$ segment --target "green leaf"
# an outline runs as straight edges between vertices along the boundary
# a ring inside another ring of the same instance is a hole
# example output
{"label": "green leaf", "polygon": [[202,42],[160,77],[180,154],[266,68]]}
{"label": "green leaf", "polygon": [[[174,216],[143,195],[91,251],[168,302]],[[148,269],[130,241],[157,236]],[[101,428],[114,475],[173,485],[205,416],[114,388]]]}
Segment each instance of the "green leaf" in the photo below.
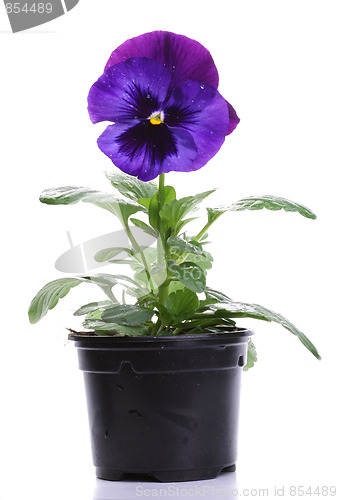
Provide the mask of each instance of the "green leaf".
{"label": "green leaf", "polygon": [[73,288],[81,283],[82,279],[72,278],[61,278],[48,283],[36,294],[30,305],[28,313],[30,322],[34,324],[38,322],[41,318],[45,316],[47,312],[55,307],[60,299],[67,295],[71,288]]}
{"label": "green leaf", "polygon": [[101,317],[104,322],[111,323],[115,323],[121,325],[139,325],[146,322],[150,320],[155,313],[150,309],[134,305],[125,304],[123,305],[118,304],[107,309],[103,312]]}
{"label": "green leaf", "polygon": [[179,234],[184,226],[189,223],[193,221],[198,219],[198,217],[192,217],[190,218],[184,219],[179,222],[176,227],[176,234]]}
{"label": "green leaf", "polygon": [[158,193],[155,193],[150,202],[148,210],[148,214],[149,222],[150,226],[154,228],[154,229],[158,229],[159,223],[159,209],[158,196],[157,198]]}
{"label": "green leaf", "polygon": [[[150,202],[148,210],[149,220],[150,225],[154,228],[158,230],[159,216],[159,209],[160,205],[159,203],[158,196],[159,192],[157,191],[152,198]],[[174,188],[170,186],[165,186],[163,191],[164,195],[162,202],[163,205],[167,205],[171,201],[176,199],[176,193]]]}
{"label": "green leaf", "polygon": [[[145,259],[147,263],[148,268],[152,266],[156,261],[157,257],[157,249],[153,247],[144,247],[143,250],[143,254]],[[141,267],[143,270],[144,268],[143,262],[137,261],[133,262],[135,263],[131,263],[131,267],[133,270],[137,270]]]}
{"label": "green leaf", "polygon": [[205,292],[206,300],[214,300],[217,302],[227,302],[225,303],[231,302],[231,300],[228,296],[223,293],[208,287],[207,286]]}
{"label": "green leaf", "polygon": [[103,321],[99,319],[86,319],[83,323],[83,327],[90,330],[94,330],[98,335],[123,336],[140,336],[145,335],[147,330],[142,326],[129,326],[121,325],[114,323],[108,323]]}
{"label": "green leaf", "polygon": [[169,294],[166,303],[166,307],[168,311],[175,321],[180,321],[185,320],[191,318],[197,309],[199,305],[199,300],[196,294],[190,290],[186,288],[186,289],[177,291],[173,293]]}
{"label": "green leaf", "polygon": [[200,244],[196,242],[190,242],[190,243],[177,236],[172,236],[168,238],[167,243],[172,249],[180,251],[180,252],[190,254],[190,253],[200,255],[202,254],[202,249]]}
{"label": "green leaf", "polygon": [[130,221],[137,227],[141,229],[148,234],[157,238],[158,234],[158,232],[150,226],[144,222],[140,220],[135,218],[131,218]]}
{"label": "green leaf", "polygon": [[183,324],[179,325],[173,325],[174,327],[184,331],[189,334],[204,333],[221,333],[226,331],[225,328],[235,326],[234,322],[228,319],[222,318],[209,318],[201,319],[203,318],[195,319],[194,320],[194,316],[191,320],[186,320]]}
{"label": "green leaf", "polygon": [[[93,275],[82,276],[79,278],[88,283],[93,283],[99,286],[112,302],[116,303],[117,301],[115,297],[112,292],[112,288],[117,285],[120,285],[126,288],[126,290],[136,296],[141,295],[147,292],[140,287],[138,283],[130,277],[123,275],[113,275],[100,273]],[[130,284],[137,288],[130,287],[129,284]]]}
{"label": "green leaf", "polygon": [[190,254],[189,257],[190,262],[192,262],[197,265],[204,270],[208,270],[212,268],[213,257],[212,256],[209,252],[205,251],[204,250],[202,255],[198,255]]}
{"label": "green leaf", "polygon": [[117,301],[112,291],[112,289],[115,285],[119,284],[119,280],[114,276],[107,274],[98,274],[94,275],[90,275],[81,277],[84,282],[91,283],[98,285],[102,290],[106,294],[110,300],[116,303]]}
{"label": "green leaf", "polygon": [[[90,319],[101,319],[101,315],[104,309],[104,307],[102,307],[91,311],[89,311],[86,313],[85,320]],[[110,307],[112,304],[112,302],[110,302]]]}
{"label": "green leaf", "polygon": [[110,181],[113,187],[119,191],[123,195],[136,202],[140,199],[151,199],[157,191],[157,184],[151,181],[144,182],[135,177],[126,174],[118,173],[111,173],[107,172],[106,176]]}
{"label": "green leaf", "polygon": [[257,352],[254,344],[251,339],[249,339],[248,344],[247,358],[247,362],[243,369],[245,371],[246,371],[253,367],[255,362],[257,362]]}
{"label": "green leaf", "polygon": [[123,252],[125,252],[129,255],[133,255],[133,251],[129,248],[121,247],[112,247],[114,248],[109,248],[101,250],[100,251],[96,253],[94,257],[97,262],[103,262],[108,261],[112,259],[118,255]]}
{"label": "green leaf", "polygon": [[93,302],[89,303],[85,305],[84,305],[74,312],[74,316],[79,316],[88,314],[98,310],[99,309],[103,307],[101,306],[108,306],[113,304],[110,300],[105,300],[107,301]]}
{"label": "green leaf", "polygon": [[189,213],[195,209],[197,204],[201,203],[205,198],[215,191],[215,189],[208,191],[192,196],[185,197],[178,200],[174,199],[167,203],[160,212],[160,216],[162,220],[167,222],[168,224],[175,232],[177,235],[177,227],[184,217]]}
{"label": "green leaf", "polygon": [[167,185],[165,186],[164,187],[164,191],[163,189],[164,196],[162,201],[164,206],[165,205],[168,204],[170,201],[176,199],[176,192],[174,188],[174,187]]}
{"label": "green leaf", "polygon": [[114,329],[120,334],[122,334],[126,336],[131,336],[133,337],[138,336],[142,336],[146,335],[148,331],[148,327],[145,327],[141,325],[135,326],[129,326],[123,325],[113,324]]}
{"label": "green leaf", "polygon": [[179,281],[171,281],[169,285],[169,294],[177,291],[178,290],[186,289],[185,285]]}
{"label": "green leaf", "polygon": [[[141,288],[135,280],[124,275],[102,274],[79,276],[75,278],[61,278],[48,283],[38,292],[32,301],[28,311],[29,317],[31,323],[36,323],[45,316],[48,311],[56,306],[60,298],[62,298],[74,287],[83,282],[96,284],[100,287],[112,302],[117,303],[116,299],[112,292],[112,288],[118,284],[123,286],[132,294],[137,297],[146,293],[145,288]],[[129,287],[130,283],[134,287]]]}
{"label": "green leaf", "polygon": [[139,200],[138,198],[138,203],[143,206],[148,210],[149,208],[150,203],[151,199],[145,198],[140,198]]}
{"label": "green leaf", "polygon": [[129,283],[134,285],[136,284],[133,279],[125,275],[113,275],[102,273],[96,273],[98,274],[81,276],[80,279],[100,285],[109,286],[111,287],[121,283],[125,281]]}
{"label": "green leaf", "polygon": [[317,350],[310,340],[288,320],[283,316],[257,304],[252,304],[231,301],[221,304],[215,304],[214,307],[221,307],[228,313],[228,317],[232,318],[247,317],[271,322],[275,322],[279,324],[299,338],[299,339],[317,359],[321,359],[321,358]]}
{"label": "green leaf", "polygon": [[165,306],[157,301],[154,301],[148,305],[152,306],[150,307],[157,309],[159,318],[162,324],[166,326],[170,326],[171,325],[173,321],[173,317],[172,316],[169,312],[166,306]]}
{"label": "green leaf", "polygon": [[191,262],[184,262],[181,264],[177,265],[172,261],[168,261],[168,268],[172,274],[188,288],[192,291],[198,293],[203,292],[205,288],[206,282],[206,278],[205,273],[203,269],[197,265]]}
{"label": "green leaf", "polygon": [[288,212],[297,212],[303,216],[312,219],[316,219],[316,215],[309,209],[304,206],[289,200],[280,197],[268,195],[257,197],[250,197],[242,199],[231,205],[224,207],[212,208],[208,208],[208,223],[211,224],[223,213],[229,211],[258,210],[265,208],[269,210],[275,211],[283,209]]}
{"label": "green leaf", "polygon": [[146,209],[140,205],[119,199],[109,194],[82,187],[65,186],[53,189],[44,190],[40,197],[40,202],[52,205],[65,205],[74,204],[80,201],[93,204],[110,212],[120,219],[123,224],[125,224],[130,216],[135,213],[141,211],[146,211]]}
{"label": "green leaf", "polygon": [[73,204],[84,199],[87,196],[91,196],[97,194],[103,194],[98,191],[84,187],[66,186],[61,187],[48,189],[43,191],[40,196],[40,201],[47,204],[56,205],[60,204],[63,205]]}

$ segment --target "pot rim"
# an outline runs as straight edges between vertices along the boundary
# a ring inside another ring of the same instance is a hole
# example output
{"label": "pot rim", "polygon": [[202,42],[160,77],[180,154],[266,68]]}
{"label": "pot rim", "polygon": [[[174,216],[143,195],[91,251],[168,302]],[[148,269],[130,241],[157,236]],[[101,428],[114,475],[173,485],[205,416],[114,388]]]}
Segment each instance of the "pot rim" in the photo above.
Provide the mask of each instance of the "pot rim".
{"label": "pot rim", "polygon": [[142,343],[162,343],[169,344],[188,343],[192,344],[202,342],[222,341],[240,342],[255,334],[252,329],[241,327],[229,327],[228,331],[220,333],[203,333],[188,335],[190,334],[159,336],[115,336],[85,335],[82,334],[78,335],[72,333],[68,335],[68,340],[79,342],[83,341],[87,343],[104,344],[110,343],[115,344]]}

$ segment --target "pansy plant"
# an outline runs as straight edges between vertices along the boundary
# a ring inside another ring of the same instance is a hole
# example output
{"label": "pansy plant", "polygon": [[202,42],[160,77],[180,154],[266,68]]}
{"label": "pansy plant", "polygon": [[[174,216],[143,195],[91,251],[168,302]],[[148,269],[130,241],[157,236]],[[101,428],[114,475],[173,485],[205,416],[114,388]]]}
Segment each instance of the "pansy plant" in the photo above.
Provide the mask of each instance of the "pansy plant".
{"label": "pansy plant", "polygon": [[[225,212],[263,209],[292,211],[310,219],[317,218],[310,210],[301,205],[279,197],[268,196],[248,197],[230,205],[207,209],[206,219],[198,234],[190,234],[188,228],[200,203],[211,194],[213,190],[177,199],[174,187],[165,185],[164,174],[173,171],[188,172],[200,169],[217,153],[227,136],[235,130],[239,120],[233,107],[218,92],[218,73],[210,53],[198,42],[181,35],[156,30],[128,40],[112,52],[101,77],[91,87],[88,97],[88,111],[92,122],[110,122],[98,140],[99,148],[121,172],[107,173],[113,192],[103,193],[89,188],[68,186],[44,191],[39,199],[46,204],[73,204],[81,201],[93,204],[107,210],[119,219],[131,243],[128,248],[117,247],[102,249],[95,257],[98,262],[125,263],[130,265],[132,275],[98,274],[61,278],[46,284],[34,298],[29,309],[30,322],[36,323],[72,289],[82,283],[90,283],[99,286],[105,295],[106,299],[80,306],[73,315],[84,317],[82,334],[102,336],[170,336],[236,331],[235,319],[246,317],[279,323],[293,334],[320,360],[319,354],[309,339],[286,318],[260,305],[234,301],[224,294],[207,286],[206,277],[213,261],[211,254],[205,248],[208,228]],[[147,248],[140,245],[133,231],[134,226],[153,236],[156,246]],[[247,370],[256,362],[256,352],[253,342],[249,340]],[[115,290],[122,287],[123,292],[119,301]],[[118,258],[122,253],[127,259]]]}

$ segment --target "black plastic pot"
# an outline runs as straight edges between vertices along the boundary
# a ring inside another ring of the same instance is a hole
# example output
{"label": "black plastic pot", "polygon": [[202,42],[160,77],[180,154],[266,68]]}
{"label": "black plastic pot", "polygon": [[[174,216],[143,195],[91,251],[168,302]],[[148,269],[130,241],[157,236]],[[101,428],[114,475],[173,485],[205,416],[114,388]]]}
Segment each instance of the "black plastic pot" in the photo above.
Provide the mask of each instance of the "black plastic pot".
{"label": "black plastic pot", "polygon": [[109,480],[121,479],[124,474],[150,474],[159,481],[165,482],[197,480],[215,478],[223,470],[234,471],[237,454],[237,435],[241,371],[246,362],[248,337],[254,333],[249,330],[239,329],[234,332],[174,337],[89,337],[70,335],[78,350],[79,366],[84,373],[93,458],[97,477]]}

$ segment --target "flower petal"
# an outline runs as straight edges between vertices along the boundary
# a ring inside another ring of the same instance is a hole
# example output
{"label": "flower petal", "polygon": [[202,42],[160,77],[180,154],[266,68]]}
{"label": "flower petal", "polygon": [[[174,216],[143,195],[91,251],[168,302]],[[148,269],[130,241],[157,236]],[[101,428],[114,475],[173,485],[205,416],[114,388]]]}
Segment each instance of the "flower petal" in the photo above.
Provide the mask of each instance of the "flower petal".
{"label": "flower petal", "polygon": [[189,81],[176,87],[166,105],[165,112],[167,126],[173,130],[177,127],[182,128],[189,131],[198,149],[198,153],[192,166],[191,170],[197,170],[203,166],[217,153],[224,141],[226,135],[230,134],[238,124],[239,120],[234,109],[220,94],[215,88],[208,85],[201,84],[193,81]]}
{"label": "flower petal", "polygon": [[131,127],[127,124],[116,124],[108,126],[98,140],[98,145],[102,152],[106,154],[116,166],[126,173],[137,177],[141,180],[146,181],[152,180],[162,173],[174,170],[179,171],[187,171],[191,170],[197,154],[197,148],[190,133],[182,129],[176,129],[172,131],[165,124],[157,125],[151,125],[148,119]]}
{"label": "flower petal", "polygon": [[165,101],[171,80],[171,76],[164,66],[154,60],[143,57],[138,58],[132,58],[116,65],[107,70],[90,89],[88,97],[88,109],[90,117],[93,123],[102,121],[123,122],[148,118],[152,112],[157,111],[161,103]]}
{"label": "flower petal", "polygon": [[227,135],[231,134],[238,124],[240,120],[237,115],[237,114],[232,105],[228,102],[229,118],[229,126],[226,135]]}
{"label": "flower petal", "polygon": [[162,64],[171,72],[173,85],[189,79],[208,84],[217,88],[218,86],[218,72],[211,55],[207,49],[198,42],[185,36],[163,31],[153,31],[155,32],[146,33],[128,40],[113,51],[106,65],[105,70],[115,65],[132,57],[146,57],[154,59]]}

